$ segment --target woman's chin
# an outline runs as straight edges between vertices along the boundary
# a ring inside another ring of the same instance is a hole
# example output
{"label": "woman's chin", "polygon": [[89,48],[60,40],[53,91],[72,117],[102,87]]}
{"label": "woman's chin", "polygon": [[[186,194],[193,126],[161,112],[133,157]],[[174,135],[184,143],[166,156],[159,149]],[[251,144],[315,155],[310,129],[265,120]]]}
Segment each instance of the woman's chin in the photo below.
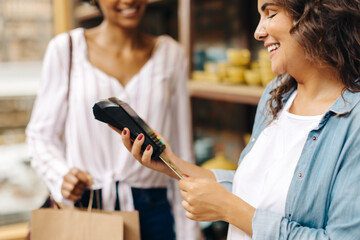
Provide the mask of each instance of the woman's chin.
{"label": "woman's chin", "polygon": [[137,29],[139,25],[139,22],[133,22],[127,21],[129,22],[125,22],[117,23],[118,26],[124,29],[131,30]]}
{"label": "woman's chin", "polygon": [[284,68],[281,68],[277,67],[272,64],[272,68],[271,68],[273,73],[278,76],[279,75],[283,75],[281,74],[287,73],[282,69]]}

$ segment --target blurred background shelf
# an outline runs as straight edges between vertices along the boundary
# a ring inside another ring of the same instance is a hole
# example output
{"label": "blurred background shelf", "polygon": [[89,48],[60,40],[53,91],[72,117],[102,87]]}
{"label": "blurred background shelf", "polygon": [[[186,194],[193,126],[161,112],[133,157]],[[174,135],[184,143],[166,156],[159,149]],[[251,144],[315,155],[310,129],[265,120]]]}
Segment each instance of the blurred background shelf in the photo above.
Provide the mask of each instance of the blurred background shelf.
{"label": "blurred background shelf", "polygon": [[228,102],[246,104],[257,105],[259,101],[264,90],[264,88],[259,86],[237,85],[232,85],[217,83],[205,82],[201,82],[189,80],[188,85],[189,93],[191,97],[204,98],[204,99],[225,101]]}
{"label": "blurred background shelf", "polygon": [[29,223],[25,222],[24,223],[20,223],[4,226],[0,226],[0,240],[24,240],[26,237],[29,230]]}
{"label": "blurred background shelf", "polygon": [[52,0],[0,0],[0,62],[5,61],[30,61],[41,60],[42,58],[48,42],[53,35]]}

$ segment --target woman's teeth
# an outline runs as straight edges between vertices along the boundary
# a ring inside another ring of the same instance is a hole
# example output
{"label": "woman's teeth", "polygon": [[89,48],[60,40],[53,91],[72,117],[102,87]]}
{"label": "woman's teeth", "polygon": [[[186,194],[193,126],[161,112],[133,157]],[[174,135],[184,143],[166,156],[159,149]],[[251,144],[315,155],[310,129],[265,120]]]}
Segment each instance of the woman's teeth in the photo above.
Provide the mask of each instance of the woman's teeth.
{"label": "woman's teeth", "polygon": [[269,53],[270,52],[277,50],[280,46],[280,44],[275,44],[273,45],[272,45],[267,48]]}
{"label": "woman's teeth", "polygon": [[124,14],[132,14],[136,12],[138,10],[135,8],[132,8],[128,9],[123,9],[122,12]]}

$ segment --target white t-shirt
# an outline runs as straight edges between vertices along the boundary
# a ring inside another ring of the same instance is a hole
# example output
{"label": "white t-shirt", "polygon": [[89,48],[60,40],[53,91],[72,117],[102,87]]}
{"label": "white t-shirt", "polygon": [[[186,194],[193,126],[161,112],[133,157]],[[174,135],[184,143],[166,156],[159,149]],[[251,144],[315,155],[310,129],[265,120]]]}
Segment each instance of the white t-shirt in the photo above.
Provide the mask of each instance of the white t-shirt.
{"label": "white t-shirt", "polygon": [[[280,214],[285,215],[285,206],[288,190],[298,161],[309,133],[313,129],[319,124],[323,115],[311,116],[302,116],[289,113],[289,109],[297,93],[295,90],[276,120],[263,130],[258,139],[249,153],[245,157],[239,166],[234,177],[233,189],[233,193],[254,207],[265,210],[269,210]],[[233,240],[249,240],[252,238],[233,225],[229,225],[228,239]]]}

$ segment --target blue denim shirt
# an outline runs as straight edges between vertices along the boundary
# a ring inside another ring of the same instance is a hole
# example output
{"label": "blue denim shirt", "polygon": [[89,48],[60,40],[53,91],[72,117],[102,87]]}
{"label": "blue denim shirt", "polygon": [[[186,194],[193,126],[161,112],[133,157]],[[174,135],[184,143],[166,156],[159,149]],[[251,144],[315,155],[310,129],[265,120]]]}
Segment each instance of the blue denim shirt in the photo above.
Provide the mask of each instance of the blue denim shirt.
{"label": "blue denim shirt", "polygon": [[[352,93],[345,90],[343,97],[339,97],[324,116],[319,125],[309,133],[290,185],[286,201],[285,216],[265,210],[257,209],[252,222],[253,232],[253,239],[270,240],[284,239],[299,240],[325,239],[340,240],[360,240],[360,103],[360,93]],[[243,151],[240,157],[239,164],[252,148],[257,139],[271,118],[267,111],[266,103],[270,96],[269,92],[276,83],[272,82],[265,91],[258,105],[252,135],[250,142]],[[219,182],[231,190],[235,171],[213,170]],[[283,101],[285,104],[293,90],[284,97]]]}

